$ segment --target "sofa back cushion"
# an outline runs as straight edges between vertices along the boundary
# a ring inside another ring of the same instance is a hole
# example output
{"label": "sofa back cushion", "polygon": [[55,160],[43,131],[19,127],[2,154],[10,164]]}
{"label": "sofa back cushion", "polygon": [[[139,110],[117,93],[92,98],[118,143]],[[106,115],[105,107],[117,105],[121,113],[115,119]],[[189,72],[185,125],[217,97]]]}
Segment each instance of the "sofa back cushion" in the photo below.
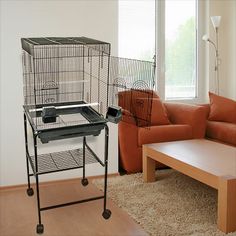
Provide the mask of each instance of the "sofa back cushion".
{"label": "sofa back cushion", "polygon": [[159,97],[154,91],[150,90],[146,90],[130,89],[131,90],[123,91],[119,92],[118,97],[118,104],[121,108],[129,111],[132,113],[134,112],[135,108],[135,100],[138,98],[144,98],[148,99],[155,98],[159,98]]}
{"label": "sofa back cushion", "polygon": [[162,102],[159,98],[153,98],[152,100],[145,98],[137,98],[135,99],[134,108],[134,117],[135,115],[137,121],[137,125],[140,127],[149,126],[162,125],[166,125],[170,124],[166,110],[166,109]]}
{"label": "sofa back cushion", "polygon": [[206,126],[206,122],[208,115],[208,108],[203,106],[181,103],[165,102],[164,105],[167,111],[169,119],[172,124],[187,124],[191,126],[192,128],[192,138],[204,138],[205,136]]}
{"label": "sofa back cushion", "polygon": [[213,93],[209,92],[210,104],[210,113],[208,119],[208,120],[215,121],[219,121],[232,123],[236,123],[236,101],[217,95]]}
{"label": "sofa back cushion", "polygon": [[[131,89],[126,91],[119,92],[119,99],[118,104],[124,109],[130,112],[131,115],[134,116],[136,123],[137,126],[150,126],[151,124],[151,115],[153,99],[157,99],[160,97],[152,90]],[[123,113],[123,119],[121,120],[126,121],[127,119],[126,120]]]}

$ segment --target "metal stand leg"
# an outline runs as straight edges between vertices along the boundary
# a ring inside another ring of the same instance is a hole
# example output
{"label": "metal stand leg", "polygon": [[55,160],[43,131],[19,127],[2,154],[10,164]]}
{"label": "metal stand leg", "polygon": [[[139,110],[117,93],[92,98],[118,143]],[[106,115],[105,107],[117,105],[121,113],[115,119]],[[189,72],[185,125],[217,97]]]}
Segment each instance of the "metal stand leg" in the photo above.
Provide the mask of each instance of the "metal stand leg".
{"label": "metal stand leg", "polygon": [[105,156],[104,160],[105,168],[104,185],[104,209],[103,214],[102,214],[105,219],[109,219],[111,215],[111,211],[110,210],[106,208],[107,196],[107,180],[108,164],[108,147],[109,133],[109,129],[107,125],[105,127],[105,151],[104,156]]}
{"label": "metal stand leg", "polygon": [[34,192],[32,187],[31,189],[30,181],[29,166],[29,162],[28,158],[29,154],[28,147],[28,143],[27,128],[27,122],[25,112],[24,115],[24,126],[25,142],[26,158],[27,175],[28,186],[27,191],[27,195],[29,196],[33,196]]}
{"label": "metal stand leg", "polygon": [[37,134],[34,133],[33,136],[34,142],[34,146],[35,162],[35,172],[36,184],[37,196],[37,200],[38,214],[39,224],[37,224],[36,232],[39,234],[42,234],[44,230],[44,227],[42,223],[41,225],[41,219],[40,204],[39,187],[38,169],[38,164],[37,147]]}
{"label": "metal stand leg", "polygon": [[86,138],[84,135],[83,140],[83,177],[81,181],[81,182],[83,186],[87,186],[88,184],[88,180],[89,179],[85,178],[85,150],[86,146],[85,148],[86,144]]}

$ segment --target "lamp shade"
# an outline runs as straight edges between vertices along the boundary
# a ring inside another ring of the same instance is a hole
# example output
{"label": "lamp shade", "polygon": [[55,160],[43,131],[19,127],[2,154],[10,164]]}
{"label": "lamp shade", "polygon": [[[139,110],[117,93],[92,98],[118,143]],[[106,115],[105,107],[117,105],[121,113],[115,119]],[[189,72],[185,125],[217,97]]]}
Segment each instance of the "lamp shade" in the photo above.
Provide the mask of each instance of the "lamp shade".
{"label": "lamp shade", "polygon": [[221,18],[221,16],[211,16],[211,20],[214,27],[214,28],[218,28],[220,24]]}

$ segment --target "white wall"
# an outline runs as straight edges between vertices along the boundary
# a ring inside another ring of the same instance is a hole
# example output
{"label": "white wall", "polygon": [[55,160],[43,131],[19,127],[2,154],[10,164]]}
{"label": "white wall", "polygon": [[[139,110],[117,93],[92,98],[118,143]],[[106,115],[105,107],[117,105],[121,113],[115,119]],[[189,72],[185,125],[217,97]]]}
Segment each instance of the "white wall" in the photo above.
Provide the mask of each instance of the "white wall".
{"label": "white wall", "polygon": [[[33,0],[29,1],[10,1],[0,1],[1,59],[1,108],[0,112],[1,124],[1,136],[0,177],[0,186],[14,185],[26,183],[26,172],[23,125],[23,111],[22,107],[23,101],[23,90],[21,62],[21,49],[20,38],[24,37],[63,36],[87,36],[112,43],[112,54],[116,55],[117,51],[118,13],[117,1],[102,0],[52,1],[54,0],[42,1]],[[117,172],[117,127],[112,126],[111,129],[111,134],[109,151],[110,151],[110,162],[109,169],[111,174]],[[56,178],[78,177],[80,170],[69,172],[63,172],[43,178],[45,180]],[[90,139],[98,153],[103,153],[103,136],[96,139]],[[103,168],[97,168],[99,165],[90,165],[88,168],[88,175],[103,174]],[[67,146],[76,144],[80,139],[66,140],[66,147]],[[65,141],[61,141],[56,144],[57,148],[64,148]]]}
{"label": "white wall", "polygon": [[[210,16],[218,15],[222,16],[220,25],[219,30],[219,52],[221,63],[219,68],[220,84],[220,95],[236,100],[236,46],[236,0],[208,0],[208,19],[207,23],[208,31],[210,34],[210,38],[215,42],[215,33],[212,24],[210,20]],[[213,46],[209,45],[208,71],[207,71],[209,82],[209,89],[214,92],[214,87],[213,82],[215,74],[214,71],[214,59],[215,59]]]}

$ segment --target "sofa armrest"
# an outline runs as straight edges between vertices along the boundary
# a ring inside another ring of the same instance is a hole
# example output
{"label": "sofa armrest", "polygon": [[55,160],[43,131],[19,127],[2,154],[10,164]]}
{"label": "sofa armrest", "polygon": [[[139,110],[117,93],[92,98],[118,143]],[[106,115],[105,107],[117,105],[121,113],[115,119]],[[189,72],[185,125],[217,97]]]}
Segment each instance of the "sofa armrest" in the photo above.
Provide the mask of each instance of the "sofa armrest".
{"label": "sofa armrest", "polygon": [[192,128],[192,132],[193,138],[203,138],[205,137],[206,127],[206,123],[207,111],[206,107],[202,106],[186,104],[178,103],[164,103],[165,106],[167,110],[168,116],[170,120],[173,124],[187,124],[191,126]]}
{"label": "sofa armrest", "polygon": [[122,121],[120,121],[118,125],[118,130],[119,130],[118,134],[119,142],[119,160],[122,167],[129,173],[140,171],[141,171],[142,167],[142,148],[138,146],[138,128],[136,125],[132,124]]}
{"label": "sofa armrest", "polygon": [[204,107],[206,110],[206,119],[208,119],[210,112],[210,104],[196,104],[196,105]]}
{"label": "sofa armrest", "polygon": [[129,111],[125,109],[122,109],[122,121],[136,126],[136,121],[134,115]]}

